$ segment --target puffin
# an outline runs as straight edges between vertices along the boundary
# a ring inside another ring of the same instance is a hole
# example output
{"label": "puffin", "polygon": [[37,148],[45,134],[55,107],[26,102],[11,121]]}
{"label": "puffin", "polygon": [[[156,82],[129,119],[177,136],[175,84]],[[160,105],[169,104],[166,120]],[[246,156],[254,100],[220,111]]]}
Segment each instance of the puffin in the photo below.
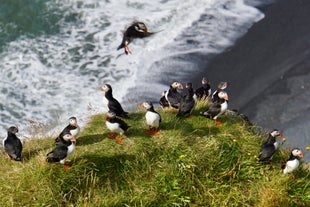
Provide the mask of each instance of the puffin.
{"label": "puffin", "polygon": [[55,140],[56,143],[60,142],[62,137],[66,134],[70,134],[77,139],[77,137],[80,132],[80,128],[77,122],[77,118],[75,117],[70,117],[69,120],[69,124],[66,126]]}
{"label": "puffin", "polygon": [[106,84],[102,86],[101,85],[100,90],[105,92],[105,97],[108,101],[108,107],[109,111],[114,112],[116,116],[122,117],[125,118],[129,118],[128,113],[129,112],[124,111],[124,110],[119,102],[113,96],[112,92],[112,88],[110,84]]}
{"label": "puffin", "polygon": [[131,53],[131,52],[128,46],[130,42],[136,38],[143,38],[148,37],[154,34],[155,33],[148,32],[147,26],[142,22],[134,22],[128,27],[123,35],[123,38],[121,43],[118,47],[117,50],[124,48],[126,56],[127,55]]}
{"label": "puffin", "polygon": [[299,160],[301,157],[302,159],[304,155],[302,151],[298,148],[295,148],[291,150],[291,153],[289,158],[286,162],[286,163],[282,165],[283,172],[284,174],[291,173],[296,170],[299,166],[300,162]]}
{"label": "puffin", "polygon": [[161,94],[161,99],[160,97],[159,103],[162,108],[166,108],[169,107],[169,103],[166,98],[165,95],[167,91],[163,91]]}
{"label": "puffin", "polygon": [[169,89],[168,90],[165,94],[165,97],[168,102],[170,107],[177,109],[178,109],[182,98],[182,95],[176,90],[179,89],[183,89],[183,85],[180,83],[176,81],[171,84]]}
{"label": "puffin", "polygon": [[218,87],[216,91],[213,92],[215,93],[213,93],[211,98],[212,102],[216,102],[220,100],[218,99],[220,99],[218,95],[220,91],[224,91],[227,87],[229,83],[227,82],[220,82],[218,85]]}
{"label": "puffin", "polygon": [[76,141],[76,137],[74,136],[69,132],[65,132],[61,138],[61,142],[50,152],[46,155],[46,161],[49,162],[57,162],[62,163],[65,169],[70,169],[71,167],[65,164],[67,157],[73,153],[75,149]]}
{"label": "puffin", "polygon": [[275,129],[269,133],[267,140],[261,145],[259,156],[258,155],[259,162],[270,162],[273,156],[277,149],[278,149],[279,145],[276,139],[277,137],[281,137],[282,135],[282,134],[279,130]]}
{"label": "puffin", "polygon": [[184,97],[182,97],[179,108],[178,112],[176,116],[179,117],[186,117],[190,116],[193,109],[195,105],[194,92],[193,88],[192,87],[192,83],[188,82],[186,85],[187,92]]}
{"label": "puffin", "polygon": [[146,132],[148,134],[152,134],[155,136],[159,135],[158,134],[159,126],[161,122],[161,117],[159,113],[155,111],[153,106],[152,102],[146,101],[144,102],[143,102],[139,105],[141,108],[145,108],[147,110],[145,115],[146,123],[147,124],[149,128]]}
{"label": "puffin", "polygon": [[205,111],[204,112],[200,112],[200,114],[208,118],[215,120],[216,124],[220,126],[222,125],[219,119],[217,118],[220,116],[227,110],[228,106],[228,96],[226,92],[224,91],[220,91],[218,94],[219,99],[218,101],[211,104],[209,108]]}
{"label": "puffin", "polygon": [[205,100],[206,98],[211,96],[211,89],[208,79],[205,77],[203,77],[201,82],[202,84],[202,86],[197,89],[196,88],[195,94],[198,100]]}
{"label": "puffin", "polygon": [[21,156],[23,148],[22,144],[20,140],[16,135],[17,132],[18,134],[18,128],[14,126],[12,126],[8,128],[6,137],[3,141],[3,145],[5,153],[9,156],[9,158],[14,160],[17,161],[21,161]]}
{"label": "puffin", "polygon": [[128,129],[130,127],[126,122],[119,118],[117,118],[115,113],[111,111],[109,111],[106,116],[106,127],[113,133],[107,137],[114,140],[115,136],[115,133],[119,133],[120,136],[116,138],[116,142],[121,142],[123,138],[122,137],[123,135]]}

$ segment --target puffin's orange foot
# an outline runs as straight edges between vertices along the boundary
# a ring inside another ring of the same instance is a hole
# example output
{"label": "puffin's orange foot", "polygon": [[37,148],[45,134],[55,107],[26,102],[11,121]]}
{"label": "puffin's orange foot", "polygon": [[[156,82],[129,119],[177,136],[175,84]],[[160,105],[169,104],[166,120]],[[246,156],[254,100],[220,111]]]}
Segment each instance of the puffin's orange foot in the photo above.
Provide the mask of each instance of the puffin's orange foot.
{"label": "puffin's orange foot", "polygon": [[126,44],[125,49],[125,53],[126,55],[131,54],[131,52],[128,46]]}
{"label": "puffin's orange foot", "polygon": [[148,129],[145,133],[150,135],[153,134],[152,130],[150,129]]}
{"label": "puffin's orange foot", "polygon": [[66,165],[62,166],[65,167],[63,168],[67,170],[71,169],[71,166]]}
{"label": "puffin's orange foot", "polygon": [[220,121],[222,120],[217,120],[216,118],[215,122],[217,126],[223,126],[222,122]]}
{"label": "puffin's orange foot", "polygon": [[122,137],[118,137],[117,139],[116,137],[116,142],[119,143],[121,143],[123,139]]}
{"label": "puffin's orange foot", "polygon": [[110,139],[114,139],[115,137],[115,133],[113,133],[109,135],[108,138]]}
{"label": "puffin's orange foot", "polygon": [[158,136],[158,130],[157,130],[153,132],[154,137],[155,136]]}

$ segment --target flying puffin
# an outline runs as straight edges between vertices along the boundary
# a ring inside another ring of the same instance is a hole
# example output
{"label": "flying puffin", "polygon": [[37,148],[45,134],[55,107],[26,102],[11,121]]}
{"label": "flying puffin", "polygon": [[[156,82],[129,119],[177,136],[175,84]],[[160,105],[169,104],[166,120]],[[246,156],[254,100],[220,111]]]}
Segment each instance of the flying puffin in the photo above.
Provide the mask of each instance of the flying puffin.
{"label": "flying puffin", "polygon": [[206,98],[211,96],[211,89],[208,79],[205,77],[203,77],[202,80],[202,86],[197,89],[196,88],[195,94],[198,100],[202,100],[206,99]]}
{"label": "flying puffin", "polygon": [[211,98],[212,102],[216,102],[220,100],[218,99],[220,99],[218,95],[220,91],[224,91],[227,87],[229,83],[227,82],[220,82],[216,91],[213,92],[215,93],[213,93]]}
{"label": "flying puffin", "polygon": [[133,24],[129,26],[123,35],[123,38],[121,43],[118,47],[117,50],[124,48],[125,50],[125,54],[127,55],[131,52],[128,46],[131,41],[136,38],[143,38],[148,37],[154,34],[155,33],[152,33],[148,32],[148,30],[144,22],[134,22]]}
{"label": "flying puffin", "polygon": [[74,136],[69,132],[65,132],[61,138],[61,143],[60,143],[50,152],[45,156],[47,156],[46,159],[47,162],[58,162],[62,164],[63,164],[65,169],[70,169],[70,166],[65,165],[66,159],[66,158],[74,152],[76,143],[76,137]]}
{"label": "flying puffin", "polygon": [[195,101],[193,95],[194,97],[194,91],[192,87],[192,83],[187,83],[186,86],[187,92],[183,98],[182,99],[180,103],[179,111],[178,112],[177,117],[185,117],[190,116],[193,109],[195,105]]}
{"label": "flying puffin", "polygon": [[148,134],[158,135],[159,126],[161,122],[161,117],[159,113],[155,111],[152,103],[150,102],[142,102],[140,105],[140,107],[142,107],[146,109],[147,110],[145,115],[146,123],[147,124],[149,128],[146,132]]}
{"label": "flying puffin", "polygon": [[101,85],[100,90],[101,90],[105,92],[105,96],[108,101],[108,107],[109,111],[113,112],[118,116],[125,118],[129,118],[128,116],[128,112],[124,111],[124,110],[119,102],[113,97],[112,93],[112,89],[111,85],[107,84],[106,84],[102,86]]}
{"label": "flying puffin", "polygon": [[77,121],[76,117],[70,117],[69,120],[69,124],[66,126],[55,140],[56,143],[60,142],[62,137],[66,134],[70,134],[77,139],[77,137],[80,132],[80,128],[77,122]]}
{"label": "flying puffin", "polygon": [[166,108],[169,107],[169,103],[166,98],[165,95],[167,91],[163,91],[161,94],[162,97],[160,98],[159,103],[162,108]]}
{"label": "flying puffin", "polygon": [[5,153],[12,159],[16,161],[21,161],[21,155],[23,147],[21,142],[19,138],[16,135],[17,132],[18,134],[18,128],[14,126],[11,126],[7,131],[7,135],[5,139],[3,141],[3,145]]}
{"label": "flying puffin", "polygon": [[283,173],[285,174],[290,173],[296,170],[298,167],[300,163],[299,159],[302,158],[303,158],[304,155],[302,151],[298,148],[294,148],[291,152],[290,157],[286,162],[286,163],[282,165]]}
{"label": "flying puffin", "polygon": [[168,90],[165,94],[165,97],[168,102],[170,107],[177,109],[178,109],[182,98],[182,95],[176,90],[179,89],[183,89],[183,85],[180,83],[176,81],[171,84],[169,89]]}
{"label": "flying puffin", "polygon": [[116,138],[116,142],[118,142],[118,143],[122,141],[122,137],[123,135],[127,130],[130,126],[125,122],[122,120],[118,118],[117,118],[115,113],[111,111],[109,111],[106,116],[106,125],[108,129],[113,133],[107,137],[114,140],[115,136],[115,133],[119,133],[120,135],[120,136]]}
{"label": "flying puffin", "polygon": [[224,91],[220,91],[218,94],[219,100],[216,102],[212,103],[208,109],[204,112],[200,112],[200,114],[208,118],[210,118],[216,121],[216,124],[220,126],[222,125],[219,120],[217,120],[219,116],[223,114],[226,111],[228,107],[228,96],[226,92]]}
{"label": "flying puffin", "polygon": [[277,137],[281,137],[282,135],[282,133],[276,129],[275,129],[270,132],[266,141],[261,145],[260,152],[258,158],[260,162],[270,162],[272,158],[272,157],[276,151],[278,149],[279,145],[276,139]]}

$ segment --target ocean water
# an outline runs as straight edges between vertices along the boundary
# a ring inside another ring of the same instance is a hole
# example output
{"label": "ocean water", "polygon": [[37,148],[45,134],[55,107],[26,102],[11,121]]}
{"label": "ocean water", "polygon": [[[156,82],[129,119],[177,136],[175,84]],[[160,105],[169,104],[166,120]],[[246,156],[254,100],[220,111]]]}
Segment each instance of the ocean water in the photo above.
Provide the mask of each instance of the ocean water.
{"label": "ocean water", "polygon": [[[21,137],[27,138],[34,133],[50,134],[57,133],[66,125],[70,116],[76,116],[81,126],[85,125],[91,115],[107,111],[104,95],[98,88],[106,83],[112,84],[114,96],[125,105],[126,110],[134,110],[138,102],[145,100],[159,101],[160,94],[174,80],[185,80],[196,72],[204,68],[209,58],[233,45],[236,40],[246,33],[253,24],[264,17],[263,13],[254,7],[261,3],[271,1],[248,1],[246,5],[243,0],[190,0],[186,1],[170,0],[157,0],[153,1],[131,0],[106,1],[90,0],[56,0],[52,1],[44,0],[1,0],[0,17],[0,131],[1,138],[5,136],[7,128],[12,125],[19,125]],[[136,40],[130,44],[132,55],[125,55],[123,50],[115,50],[121,41],[124,30],[135,20],[144,21],[151,32],[158,32],[149,38]]]}

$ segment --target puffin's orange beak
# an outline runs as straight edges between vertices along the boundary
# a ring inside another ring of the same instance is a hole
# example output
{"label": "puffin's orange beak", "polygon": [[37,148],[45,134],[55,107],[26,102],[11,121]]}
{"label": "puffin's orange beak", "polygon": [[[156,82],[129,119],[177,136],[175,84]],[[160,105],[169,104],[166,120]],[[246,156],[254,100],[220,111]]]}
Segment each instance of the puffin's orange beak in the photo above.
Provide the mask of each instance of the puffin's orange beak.
{"label": "puffin's orange beak", "polygon": [[100,88],[99,86],[99,90],[104,91],[102,85]]}
{"label": "puffin's orange beak", "polygon": [[301,152],[299,155],[300,158],[303,158],[304,157],[304,153]]}
{"label": "puffin's orange beak", "polygon": [[228,95],[223,98],[227,101],[229,100]]}
{"label": "puffin's orange beak", "polygon": [[178,89],[183,89],[184,88],[182,84],[179,84],[178,87]]}
{"label": "puffin's orange beak", "polygon": [[70,141],[75,142],[76,142],[76,137],[72,137],[70,140]]}
{"label": "puffin's orange beak", "polygon": [[282,137],[283,135],[283,131],[281,131],[279,135],[279,137]]}

